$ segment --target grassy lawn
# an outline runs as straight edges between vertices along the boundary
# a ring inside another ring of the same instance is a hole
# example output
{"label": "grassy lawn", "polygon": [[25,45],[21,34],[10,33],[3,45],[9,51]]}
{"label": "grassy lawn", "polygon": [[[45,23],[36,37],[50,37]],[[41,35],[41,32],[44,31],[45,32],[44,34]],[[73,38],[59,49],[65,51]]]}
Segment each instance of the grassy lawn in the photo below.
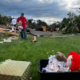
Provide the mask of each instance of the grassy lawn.
{"label": "grassy lawn", "polygon": [[[51,55],[55,55],[57,51],[58,52],[59,51],[63,53],[67,56],[67,55],[70,51],[74,51],[78,53],[80,53],[80,35],[75,35],[71,37],[63,38],[57,38],[49,39],[50,36],[47,37],[47,36],[44,38],[38,38],[37,36],[37,42],[34,43],[30,42],[33,38],[34,37],[29,35],[27,36],[28,38],[27,40],[23,40],[19,39],[20,40],[14,40],[10,43],[6,43],[0,44],[0,60],[1,62],[6,60],[7,59],[17,60],[24,61],[30,61],[32,63],[31,68],[31,74],[32,80],[40,80],[40,77],[38,73],[38,61],[41,59],[49,59],[47,58]],[[64,35],[59,35],[62,36]],[[54,36],[53,34],[52,36]]]}
{"label": "grassy lawn", "polygon": [[50,38],[61,37],[69,37],[75,35],[73,34],[56,34],[54,35],[47,35],[43,37],[46,38]]}

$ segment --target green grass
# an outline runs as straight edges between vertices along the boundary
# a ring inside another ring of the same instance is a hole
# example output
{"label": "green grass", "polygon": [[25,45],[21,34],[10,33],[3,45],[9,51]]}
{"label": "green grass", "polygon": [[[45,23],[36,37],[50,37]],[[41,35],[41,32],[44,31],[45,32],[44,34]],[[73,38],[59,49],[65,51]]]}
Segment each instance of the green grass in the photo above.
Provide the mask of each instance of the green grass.
{"label": "green grass", "polygon": [[50,39],[48,38],[47,40],[47,36],[44,40],[44,38],[38,38],[37,36],[37,42],[33,43],[29,41],[33,40],[33,36],[28,35],[28,39],[26,40],[21,40],[19,37],[19,40],[14,40],[10,43],[6,43],[0,44],[0,62],[5,61],[7,59],[17,60],[24,61],[30,61],[32,63],[31,68],[31,74],[32,80],[40,80],[40,76],[38,72],[38,61],[41,59],[49,59],[47,58],[51,55],[55,55],[57,51],[58,52],[59,51],[65,54],[66,57],[67,55],[70,51],[74,51],[78,53],[80,53],[80,35],[75,35],[71,37],[63,38],[58,38]]}
{"label": "green grass", "polygon": [[66,37],[73,36],[73,34],[57,34],[53,35],[45,35],[44,38],[50,38],[61,37]]}

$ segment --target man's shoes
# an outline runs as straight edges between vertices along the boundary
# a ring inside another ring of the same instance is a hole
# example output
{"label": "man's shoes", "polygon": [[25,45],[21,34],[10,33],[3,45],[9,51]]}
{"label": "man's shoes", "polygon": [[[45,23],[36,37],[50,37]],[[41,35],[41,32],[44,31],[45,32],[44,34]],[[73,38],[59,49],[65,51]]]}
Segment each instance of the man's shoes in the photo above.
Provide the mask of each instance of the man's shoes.
{"label": "man's shoes", "polygon": [[27,40],[27,38],[24,39]]}

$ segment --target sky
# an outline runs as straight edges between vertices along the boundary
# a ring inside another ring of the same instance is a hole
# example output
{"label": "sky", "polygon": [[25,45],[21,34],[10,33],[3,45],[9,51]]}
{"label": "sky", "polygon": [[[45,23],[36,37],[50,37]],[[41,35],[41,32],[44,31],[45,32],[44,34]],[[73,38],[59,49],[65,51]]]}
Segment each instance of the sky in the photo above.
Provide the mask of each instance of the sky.
{"label": "sky", "polygon": [[59,21],[61,22],[63,18],[67,16],[67,14],[71,11],[77,14],[79,14],[75,8],[80,8],[80,0],[0,0],[0,14],[8,16],[11,16],[15,18],[19,17],[21,13],[24,13],[24,17],[25,15],[26,19],[30,19],[39,20],[39,19],[46,22],[46,23],[50,25],[51,24],[55,22]]}

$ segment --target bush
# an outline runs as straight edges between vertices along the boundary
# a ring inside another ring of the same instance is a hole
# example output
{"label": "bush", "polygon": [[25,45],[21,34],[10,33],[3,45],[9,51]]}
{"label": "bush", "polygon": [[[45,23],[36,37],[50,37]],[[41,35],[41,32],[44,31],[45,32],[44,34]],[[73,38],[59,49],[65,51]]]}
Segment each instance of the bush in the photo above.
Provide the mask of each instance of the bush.
{"label": "bush", "polygon": [[0,26],[1,24],[6,25],[8,23],[6,22],[11,22],[12,21],[12,17],[10,16],[5,16],[0,14]]}

